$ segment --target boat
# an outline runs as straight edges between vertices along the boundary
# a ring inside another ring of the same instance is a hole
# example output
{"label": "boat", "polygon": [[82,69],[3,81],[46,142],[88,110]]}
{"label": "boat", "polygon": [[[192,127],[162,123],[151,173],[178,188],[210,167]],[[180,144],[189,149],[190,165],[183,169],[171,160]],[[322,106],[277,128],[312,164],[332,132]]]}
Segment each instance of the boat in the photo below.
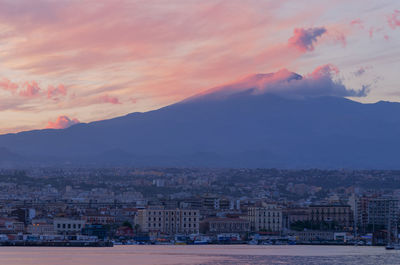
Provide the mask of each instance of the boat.
{"label": "boat", "polygon": [[396,243],[392,244],[392,243],[386,245],[386,250],[400,250],[400,244]]}

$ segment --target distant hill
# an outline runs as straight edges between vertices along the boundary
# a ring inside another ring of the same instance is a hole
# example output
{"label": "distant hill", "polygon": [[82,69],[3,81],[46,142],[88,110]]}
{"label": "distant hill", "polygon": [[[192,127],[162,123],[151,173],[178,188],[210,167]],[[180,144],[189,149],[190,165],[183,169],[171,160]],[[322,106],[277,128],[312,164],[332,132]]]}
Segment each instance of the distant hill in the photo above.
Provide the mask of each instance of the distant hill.
{"label": "distant hill", "polygon": [[[0,135],[0,160],[22,165],[27,163],[44,165],[57,164],[95,165],[168,166],[241,167],[314,168],[359,168],[400,169],[400,103],[380,102],[372,104],[362,104],[334,94],[303,93],[298,83],[302,80],[302,76],[292,73],[286,73],[283,78],[271,74],[251,76],[236,83],[215,88],[183,101],[160,109],[143,113],[134,113],[113,119],[75,125],[69,128],[60,130],[46,129],[4,135]],[[281,88],[283,84],[296,87],[296,92],[278,93],[260,90],[258,83],[264,86],[266,82],[272,86]]]}

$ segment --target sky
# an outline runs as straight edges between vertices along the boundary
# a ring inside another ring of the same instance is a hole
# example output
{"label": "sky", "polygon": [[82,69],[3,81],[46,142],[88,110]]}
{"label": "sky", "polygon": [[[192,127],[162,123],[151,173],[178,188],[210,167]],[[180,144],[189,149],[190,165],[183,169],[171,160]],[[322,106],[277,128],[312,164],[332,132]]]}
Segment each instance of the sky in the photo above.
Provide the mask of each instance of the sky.
{"label": "sky", "polygon": [[62,129],[77,123],[107,119],[131,113],[153,110],[185,99],[214,87],[238,80],[253,74],[288,71],[316,79],[315,73],[327,70],[340,88],[354,92],[341,94],[357,101],[370,103],[382,100],[400,102],[399,72],[400,66],[400,2],[396,0],[294,0],[290,1],[230,0],[223,1],[211,0],[137,0],[86,0],[0,0],[0,134],[47,128]]}

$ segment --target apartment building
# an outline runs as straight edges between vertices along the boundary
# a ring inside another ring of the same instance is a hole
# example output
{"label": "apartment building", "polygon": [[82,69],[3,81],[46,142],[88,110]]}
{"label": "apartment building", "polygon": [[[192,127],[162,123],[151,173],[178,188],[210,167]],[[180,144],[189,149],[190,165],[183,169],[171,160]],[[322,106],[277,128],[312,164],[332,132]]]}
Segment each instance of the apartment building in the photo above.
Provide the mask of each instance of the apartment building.
{"label": "apartment building", "polygon": [[139,225],[142,232],[154,232],[166,234],[195,234],[199,233],[199,224],[200,214],[199,210],[185,209],[164,209],[161,207],[151,207],[153,208],[143,209],[138,211],[137,222]]}
{"label": "apartment building", "polygon": [[267,231],[278,232],[282,231],[283,226],[282,213],[282,209],[274,204],[270,204],[260,207],[248,207],[248,219],[250,223],[251,229],[253,231]]}

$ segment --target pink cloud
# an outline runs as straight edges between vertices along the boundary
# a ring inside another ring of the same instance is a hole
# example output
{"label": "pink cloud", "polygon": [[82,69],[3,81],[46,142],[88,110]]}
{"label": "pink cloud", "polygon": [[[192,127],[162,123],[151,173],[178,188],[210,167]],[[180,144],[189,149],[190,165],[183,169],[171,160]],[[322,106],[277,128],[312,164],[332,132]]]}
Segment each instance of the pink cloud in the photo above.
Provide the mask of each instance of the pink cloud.
{"label": "pink cloud", "polygon": [[13,82],[6,78],[4,78],[0,80],[0,88],[11,92],[14,94],[19,87],[19,85],[18,84]]}
{"label": "pink cloud", "polygon": [[355,19],[350,22],[350,25],[359,27],[360,29],[364,29],[364,24],[362,20],[358,18],[359,19]]}
{"label": "pink cloud", "polygon": [[134,98],[130,98],[130,100],[132,104],[136,104],[138,100],[139,99]]}
{"label": "pink cloud", "polygon": [[400,10],[395,10],[388,18],[388,23],[391,28],[394,29],[399,26],[400,26]]}
{"label": "pink cloud", "polygon": [[111,96],[107,94],[102,96],[99,99],[100,102],[103,103],[120,104],[121,104],[118,98],[113,96]]}
{"label": "pink cloud", "polygon": [[67,90],[63,84],[58,84],[60,85],[56,86],[49,85],[47,91],[47,98],[52,98],[60,96],[60,95],[65,96],[66,96],[67,92]]}
{"label": "pink cloud", "polygon": [[324,65],[318,66],[318,67],[314,69],[314,70],[309,76],[315,79],[326,76],[331,77],[334,75],[337,75],[339,72],[339,68],[332,64],[326,64]]}
{"label": "pink cloud", "polygon": [[374,33],[374,29],[375,28],[371,27],[370,28],[368,31],[370,39],[371,38],[372,38]]}
{"label": "pink cloud", "polygon": [[49,121],[46,127],[48,129],[62,129],[67,128],[75,124],[76,124],[80,123],[78,119],[74,118],[70,119],[68,116],[62,115],[58,117],[57,117],[56,121],[52,122],[53,121]]}
{"label": "pink cloud", "polygon": [[25,90],[20,91],[19,94],[21,96],[29,98],[35,97],[39,95],[41,89],[35,80],[30,82],[26,82],[23,84],[23,88],[24,86]]}
{"label": "pink cloud", "polygon": [[306,29],[302,28],[296,28],[293,33],[295,34],[288,40],[290,46],[294,47],[301,51],[301,52],[312,51],[314,50],[314,46],[318,39],[320,37],[325,33],[328,31],[323,27],[317,27],[313,28],[310,28]]}

